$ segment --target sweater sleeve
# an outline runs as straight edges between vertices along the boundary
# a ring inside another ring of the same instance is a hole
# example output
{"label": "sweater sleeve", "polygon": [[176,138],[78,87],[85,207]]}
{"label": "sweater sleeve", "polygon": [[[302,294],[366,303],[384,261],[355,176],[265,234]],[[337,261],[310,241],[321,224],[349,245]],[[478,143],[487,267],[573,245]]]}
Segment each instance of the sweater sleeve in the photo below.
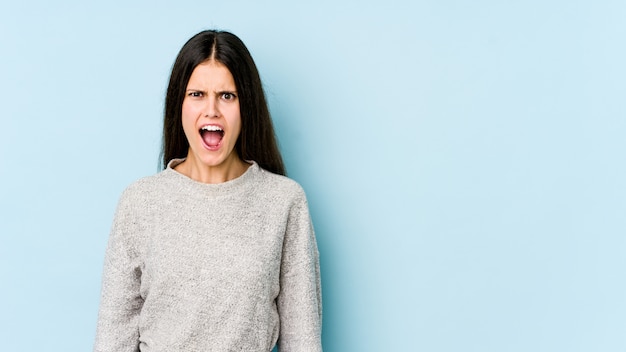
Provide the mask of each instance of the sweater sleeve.
{"label": "sweater sleeve", "polygon": [[138,225],[133,216],[132,205],[127,196],[122,195],[115,216],[106,252],[103,273],[100,307],[99,311],[94,349],[95,352],[134,352],[139,350],[139,333],[138,326],[139,316],[143,303],[140,292],[141,267],[136,247],[133,241],[137,235]]}
{"label": "sweater sleeve", "polygon": [[277,305],[280,317],[279,352],[313,352],[322,351],[321,340],[321,333],[322,313],[319,256],[314,233],[304,192],[300,188],[298,196],[290,209],[284,242],[280,278],[280,291],[277,301]]}

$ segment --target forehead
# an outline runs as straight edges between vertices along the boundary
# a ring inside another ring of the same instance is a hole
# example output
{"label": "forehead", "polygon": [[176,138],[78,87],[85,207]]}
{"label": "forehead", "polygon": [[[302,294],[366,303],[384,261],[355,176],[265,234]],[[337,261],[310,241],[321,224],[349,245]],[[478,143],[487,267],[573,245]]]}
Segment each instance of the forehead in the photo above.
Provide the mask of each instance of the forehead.
{"label": "forehead", "polygon": [[189,80],[187,87],[190,88],[202,88],[227,89],[234,90],[235,88],[234,78],[226,66],[218,61],[210,60],[202,63],[195,67]]}

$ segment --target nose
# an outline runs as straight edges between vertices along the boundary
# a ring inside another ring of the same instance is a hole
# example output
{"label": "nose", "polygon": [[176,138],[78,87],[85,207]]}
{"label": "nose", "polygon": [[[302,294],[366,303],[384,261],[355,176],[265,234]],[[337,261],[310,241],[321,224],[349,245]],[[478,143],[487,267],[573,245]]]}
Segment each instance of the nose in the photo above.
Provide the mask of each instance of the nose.
{"label": "nose", "polygon": [[219,117],[220,112],[219,114],[218,100],[215,98],[208,98],[210,99],[206,99],[206,103],[204,109],[204,117],[208,117],[210,118],[215,117]]}

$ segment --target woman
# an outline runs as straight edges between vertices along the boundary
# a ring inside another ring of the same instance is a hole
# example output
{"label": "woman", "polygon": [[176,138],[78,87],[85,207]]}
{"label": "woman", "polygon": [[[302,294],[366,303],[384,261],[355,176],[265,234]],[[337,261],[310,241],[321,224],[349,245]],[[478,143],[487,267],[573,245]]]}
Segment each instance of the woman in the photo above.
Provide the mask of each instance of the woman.
{"label": "woman", "polygon": [[318,253],[304,192],[298,184],[286,177],[258,72],[250,54],[240,39],[231,33],[218,31],[204,31],[191,38],[182,48],[173,67],[166,96],[163,138],[163,171],[135,182],[124,191],[118,205],[106,253],[95,351],[269,351],[278,343],[279,351],[321,351],[321,298]]}

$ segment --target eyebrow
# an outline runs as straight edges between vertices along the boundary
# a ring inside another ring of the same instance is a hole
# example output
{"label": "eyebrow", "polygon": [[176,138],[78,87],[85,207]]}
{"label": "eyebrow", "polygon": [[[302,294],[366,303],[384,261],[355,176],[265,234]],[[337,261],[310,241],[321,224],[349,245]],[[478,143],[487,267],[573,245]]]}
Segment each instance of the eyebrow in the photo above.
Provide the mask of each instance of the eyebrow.
{"label": "eyebrow", "polygon": [[[217,94],[222,94],[226,93],[237,94],[237,90],[223,90],[215,92]],[[208,91],[200,89],[189,88],[191,89],[186,89],[186,92],[192,92],[190,91],[201,92],[207,94],[208,92]]]}

